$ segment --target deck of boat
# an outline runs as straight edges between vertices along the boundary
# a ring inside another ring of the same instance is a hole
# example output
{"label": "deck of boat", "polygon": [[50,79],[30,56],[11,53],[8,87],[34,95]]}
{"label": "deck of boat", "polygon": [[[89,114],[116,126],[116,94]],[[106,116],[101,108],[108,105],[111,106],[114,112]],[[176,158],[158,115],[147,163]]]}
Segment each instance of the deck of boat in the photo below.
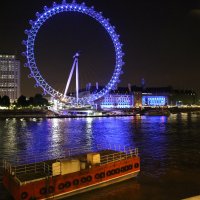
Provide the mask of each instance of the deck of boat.
{"label": "deck of boat", "polygon": [[[48,178],[50,176],[52,176],[52,164],[57,161],[59,161],[63,159],[67,160],[68,159],[78,159],[81,161],[86,161],[87,159],[87,154],[80,154],[78,155],[69,157],[50,160],[28,164],[23,165],[13,166],[14,170],[14,175],[17,180],[21,183],[26,182],[30,182],[34,180],[35,181],[36,180]],[[123,159],[125,158],[125,154],[126,153],[113,150],[102,150],[96,153],[99,153],[101,158],[101,163],[98,165],[105,164],[110,161],[114,161]],[[86,165],[86,169],[88,169],[89,165]],[[102,159],[105,158],[107,159]]]}

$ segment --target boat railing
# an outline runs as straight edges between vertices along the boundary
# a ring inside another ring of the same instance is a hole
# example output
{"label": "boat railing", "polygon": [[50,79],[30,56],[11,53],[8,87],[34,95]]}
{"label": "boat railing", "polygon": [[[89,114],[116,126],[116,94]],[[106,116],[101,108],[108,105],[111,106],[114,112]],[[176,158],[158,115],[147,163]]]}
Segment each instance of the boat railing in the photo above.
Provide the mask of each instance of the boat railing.
{"label": "boat railing", "polygon": [[[3,163],[3,168],[7,170],[8,171],[12,171],[13,173],[13,169],[14,169],[14,173],[18,173],[21,170],[26,172],[27,170],[29,171],[33,171],[33,170],[37,171],[41,168],[44,169],[43,165],[43,164],[40,163],[45,163],[44,165],[48,165],[46,161],[50,160],[54,160],[69,158],[78,155],[93,152],[97,152],[103,150],[112,150],[116,151],[116,153],[104,156],[102,156],[101,161],[102,159],[102,163],[106,163],[109,161],[115,161],[119,159],[122,159],[138,155],[138,150],[137,148],[133,149],[133,147],[131,147],[116,145],[106,144],[108,145],[103,144],[105,145],[97,145],[94,150],[89,147],[81,148],[75,148],[64,151],[61,154],[52,156],[51,152],[50,151],[48,155],[41,155],[41,153],[30,153],[29,151],[29,155],[24,155],[24,154],[16,156],[16,159],[12,159],[8,161],[4,160]],[[17,166],[17,170],[13,167]]]}
{"label": "boat railing", "polygon": [[109,144],[97,145],[93,148],[89,147],[77,148],[71,148],[66,150],[62,150],[59,154],[54,154],[56,153],[52,151],[48,151],[48,153],[44,153],[37,151],[29,151],[29,154],[23,153],[16,155],[15,158],[8,158],[9,162],[13,164],[11,165],[21,165],[39,162],[43,162],[49,160],[57,159],[68,158],[85,153],[96,152],[107,149],[108,150],[114,150],[116,151],[128,153],[133,147],[124,146],[112,144],[107,143]]}
{"label": "boat railing", "polygon": [[108,164],[106,163],[114,162],[122,160],[131,158],[137,156],[138,156],[138,149],[136,148],[134,149],[129,149],[129,151],[127,152],[123,152],[123,151],[110,154],[102,156],[101,155],[101,160],[100,164],[103,165]]}
{"label": "boat railing", "polygon": [[33,163],[34,164],[17,165],[13,165],[10,163],[4,160],[3,163],[3,169],[8,173],[14,176],[16,176],[21,175],[34,173],[35,174],[43,174],[50,175],[52,172],[52,166],[45,162]]}
{"label": "boat railing", "polygon": [[[18,176],[26,174],[33,174],[31,173],[38,174],[44,174],[47,176],[52,174],[52,162],[37,162],[25,164],[15,165],[5,160],[3,160],[3,169],[8,173],[14,176]],[[103,155],[100,156],[100,165],[104,165],[108,163],[114,162],[131,158],[137,156],[138,156],[138,149],[136,148],[128,148],[128,149],[121,151],[116,151],[115,149],[114,153],[107,154]]]}

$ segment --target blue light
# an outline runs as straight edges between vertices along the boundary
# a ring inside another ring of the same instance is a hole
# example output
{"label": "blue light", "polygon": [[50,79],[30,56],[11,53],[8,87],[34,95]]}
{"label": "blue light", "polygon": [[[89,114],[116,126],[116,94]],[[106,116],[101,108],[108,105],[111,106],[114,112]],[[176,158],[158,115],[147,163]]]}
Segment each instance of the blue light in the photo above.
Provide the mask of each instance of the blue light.
{"label": "blue light", "polygon": [[34,24],[33,20],[29,20],[29,24],[32,25]]}
{"label": "blue light", "polygon": [[145,106],[145,105],[148,106],[163,106],[167,104],[167,97],[165,96],[152,96],[144,95],[142,98],[142,105]]}
{"label": "blue light", "polygon": [[29,73],[28,78],[32,78],[33,76],[34,75],[30,74]]}
{"label": "blue light", "polygon": [[40,17],[40,13],[38,12],[37,11],[35,15],[37,16],[35,17]]}
{"label": "blue light", "polygon": [[29,35],[29,30],[26,29],[24,32],[26,35]]}
{"label": "blue light", "polygon": [[27,45],[27,41],[23,40],[22,43],[22,44],[26,46]]}
{"label": "blue light", "polygon": [[56,7],[57,6],[56,2],[53,2],[53,7]]}
{"label": "blue light", "polygon": [[62,5],[57,5],[54,1],[53,6],[53,8],[47,8],[47,6],[44,6],[44,11],[46,11],[42,14],[41,14],[37,12],[36,15],[38,18],[38,20],[34,22],[35,21],[30,20],[30,24],[32,25],[31,31],[25,30],[25,32],[28,36],[28,37],[27,41],[22,43],[27,46],[27,53],[23,53],[27,58],[28,66],[30,70],[32,75],[35,79],[36,81],[44,90],[45,91],[52,96],[62,97],[64,95],[57,91],[52,88],[42,77],[39,72],[36,65],[34,54],[34,46],[36,35],[43,23],[52,16],[58,13],[66,11],[66,12],[71,11],[75,11],[80,12],[87,15],[91,17],[97,21],[103,26],[110,36],[115,47],[116,63],[112,78],[111,79],[105,88],[91,97],[88,97],[88,99],[81,99],[79,100],[84,102],[86,100],[90,101],[91,99],[95,100],[103,96],[107,93],[108,93],[111,88],[114,85],[119,82],[119,77],[121,73],[122,73],[121,68],[124,63],[122,62],[122,58],[123,54],[121,49],[122,45],[119,41],[119,35],[118,35],[114,32],[115,27],[110,25],[109,20],[110,19],[106,19],[102,16],[102,12],[98,12],[94,11],[94,6],[90,7],[92,8],[86,7],[84,2],[81,4],[76,4],[74,0],[73,3],[66,4],[66,0],[62,0]]}
{"label": "blue light", "polygon": [[66,4],[66,0],[63,0],[62,3],[62,4]]}
{"label": "blue light", "polygon": [[44,11],[46,12],[48,10],[47,6],[44,6]]}
{"label": "blue light", "polygon": [[26,57],[27,56],[26,52],[22,52],[22,56]]}

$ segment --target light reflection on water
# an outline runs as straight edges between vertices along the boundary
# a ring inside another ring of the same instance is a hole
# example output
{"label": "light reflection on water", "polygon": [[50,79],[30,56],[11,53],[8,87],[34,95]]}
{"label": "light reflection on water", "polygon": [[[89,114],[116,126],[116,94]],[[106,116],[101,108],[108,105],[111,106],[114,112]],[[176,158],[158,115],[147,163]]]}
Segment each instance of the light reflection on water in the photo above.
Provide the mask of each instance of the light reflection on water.
{"label": "light reflection on water", "polygon": [[[112,144],[138,147],[141,159],[141,173],[136,179],[103,189],[101,191],[106,191],[108,195],[99,193],[97,196],[92,192],[76,197],[70,197],[73,199],[98,199],[102,198],[115,199],[119,199],[120,193],[124,194],[123,199],[129,199],[129,194],[134,192],[132,199],[145,199],[147,194],[152,194],[156,197],[152,199],[178,199],[194,195],[200,194],[200,182],[194,178],[199,176],[195,174],[200,172],[200,116],[197,112],[193,114],[190,113],[186,114],[172,114],[168,117],[160,116],[156,117],[144,116],[127,117],[91,118],[63,119],[59,118],[49,119],[39,119],[35,120],[27,119],[22,120],[16,119],[0,120],[0,160],[10,157],[15,158],[17,154],[30,155],[34,152],[38,156],[42,154],[51,158],[55,158],[63,154],[67,149],[75,147],[80,148],[84,146],[90,149],[95,149],[95,145],[112,143]],[[182,191],[182,184],[189,182],[193,185],[187,185],[187,190]],[[170,185],[173,185],[174,189],[169,190]],[[175,184],[178,178],[180,183]],[[118,193],[116,192],[115,187],[118,187]]]}

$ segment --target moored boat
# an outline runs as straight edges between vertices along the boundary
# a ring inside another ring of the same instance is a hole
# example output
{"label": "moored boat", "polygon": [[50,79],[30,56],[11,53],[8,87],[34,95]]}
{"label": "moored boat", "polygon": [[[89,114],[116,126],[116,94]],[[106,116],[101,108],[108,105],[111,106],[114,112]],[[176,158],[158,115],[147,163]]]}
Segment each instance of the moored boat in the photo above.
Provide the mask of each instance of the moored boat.
{"label": "moored boat", "polygon": [[[91,190],[131,178],[137,176],[140,170],[140,159],[138,155],[138,150],[134,148],[118,148],[108,148],[95,151],[87,151],[83,153],[73,153],[71,149],[64,157],[36,162],[32,162],[17,164],[4,161],[4,167],[3,184],[13,197],[15,200],[21,199],[25,200],[32,199],[60,199],[72,195]],[[84,152],[82,150],[78,152]]]}

